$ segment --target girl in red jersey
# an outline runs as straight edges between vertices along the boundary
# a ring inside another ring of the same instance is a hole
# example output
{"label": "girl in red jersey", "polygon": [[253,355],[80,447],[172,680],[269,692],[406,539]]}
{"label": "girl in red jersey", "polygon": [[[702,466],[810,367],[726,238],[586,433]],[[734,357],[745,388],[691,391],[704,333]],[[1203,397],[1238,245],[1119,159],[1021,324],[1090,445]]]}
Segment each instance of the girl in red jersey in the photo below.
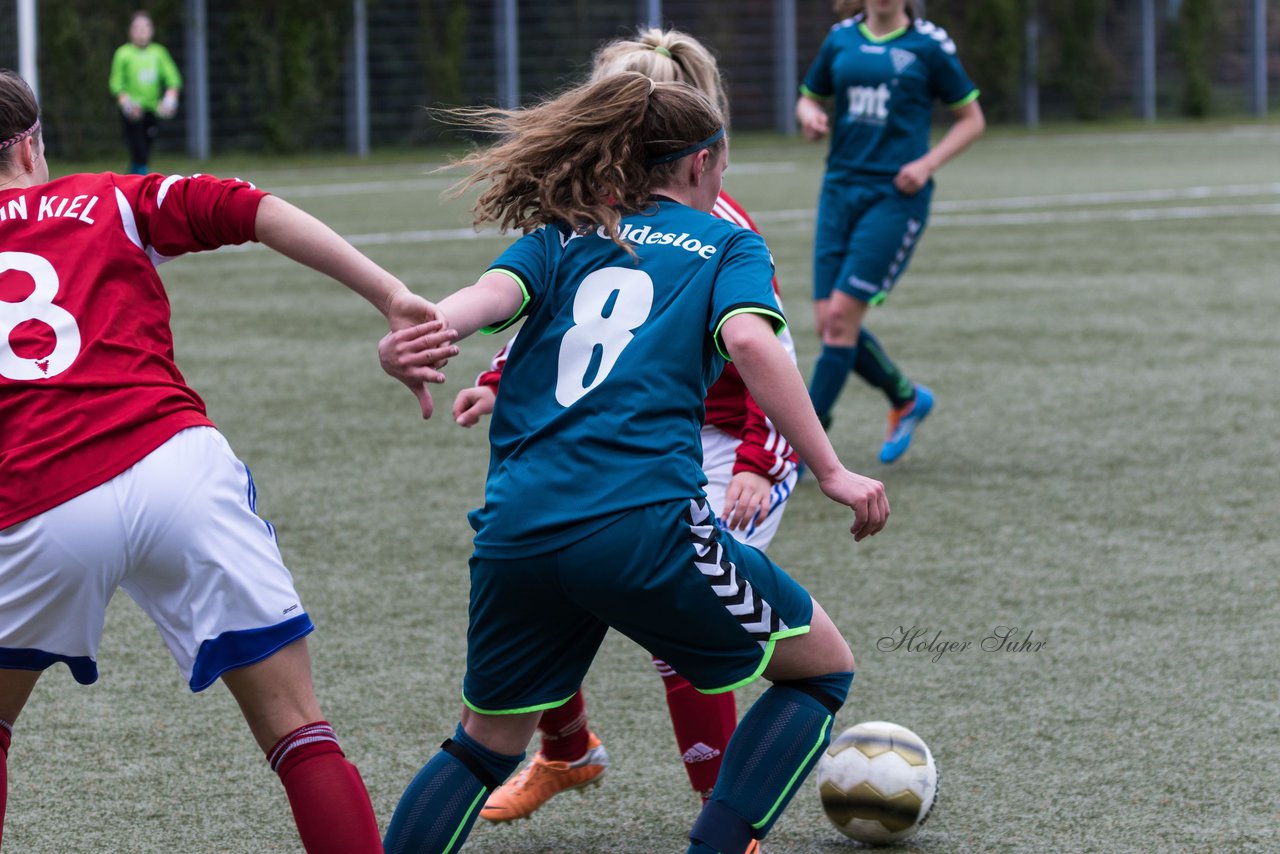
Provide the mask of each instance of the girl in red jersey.
{"label": "girl in red jersey", "polygon": [[[284,784],[306,851],[339,854],[382,851],[376,820],[359,772],[345,757],[315,698],[305,637],[313,629],[280,556],[272,527],[256,515],[253,479],[206,416],[204,405],[174,364],[168,300],[155,266],[178,255],[256,240],[349,286],[380,309],[394,327],[432,307],[314,218],[240,180],[81,173],[49,181],[37,103],[19,76],[0,69],[0,327],[0,831],[7,785],[6,763],[14,725],[43,670],[62,661],[82,685],[97,680],[96,655],[108,601],[120,586],[153,618],[193,692],[222,679],[235,697],[255,738]],[[455,352],[448,332],[440,331],[441,353]]]}
{"label": "girl in red jersey", "polygon": [[[797,455],[749,394],[736,368],[731,362],[708,392],[702,439],[706,497],[738,540],[765,550],[776,532],[796,478]],[[545,711],[540,722],[541,748],[527,768],[492,794],[479,816],[495,823],[528,817],[552,796],[568,789],[593,784],[604,772],[609,760],[600,739],[589,730],[582,692],[563,706]],[[727,115],[727,100],[714,56],[695,38],[676,30],[645,29],[632,38],[610,41],[595,54],[592,78],[597,79],[625,71],[636,71],[661,82],[684,82],[706,93]],[[734,694],[702,694],[661,660],[654,660],[663,680],[678,747],[693,789],[705,800],[718,776],[722,756],[737,723]],[[492,410],[510,343],[506,344],[474,387],[461,390],[454,401],[455,421],[469,428]],[[722,190],[712,214],[758,232],[745,210]],[[794,361],[795,354],[789,330],[779,337]]]}

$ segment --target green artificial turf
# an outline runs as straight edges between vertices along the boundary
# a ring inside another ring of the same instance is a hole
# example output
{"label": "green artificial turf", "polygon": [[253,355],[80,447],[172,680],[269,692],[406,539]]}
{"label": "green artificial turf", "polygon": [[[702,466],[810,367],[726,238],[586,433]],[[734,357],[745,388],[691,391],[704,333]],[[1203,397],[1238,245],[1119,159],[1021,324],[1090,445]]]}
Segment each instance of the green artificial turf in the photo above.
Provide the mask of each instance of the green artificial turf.
{"label": "green artificial turf", "polygon": [[[938,807],[924,830],[899,850],[934,852],[1274,851],[1280,848],[1280,604],[1280,381],[1280,125],[1196,128],[992,133],[940,174],[933,218],[908,273],[868,322],[898,364],[937,393],[937,406],[906,458],[890,468],[876,463],[886,403],[854,378],[837,407],[830,436],[851,469],[885,480],[894,513],[884,533],[858,545],[846,534],[850,515],[803,481],[791,501],[771,555],[809,588],[848,637],[859,671],[838,728],[874,718],[910,726],[930,744],[943,776]],[[172,297],[178,363],[258,482],[260,513],[273,522],[305,604],[320,628],[310,641],[321,702],[365,780],[384,827],[405,784],[455,724],[464,656],[470,530],[464,514],[481,500],[487,451],[483,429],[461,430],[446,415],[453,393],[484,368],[498,341],[477,337],[450,366],[435,420],[421,422],[413,398],[377,368],[378,314],[343,288],[260,248],[184,258],[161,268]],[[97,686],[78,687],[62,667],[42,678],[14,733],[4,840],[12,852],[299,852],[285,798],[221,685],[192,697],[139,608],[121,594],[110,608]],[[591,721],[614,761],[602,787],[558,798],[518,827],[477,826],[467,852],[679,852],[697,807],[676,752],[659,681],[643,651],[611,635],[586,683]],[[200,163],[198,171],[244,175],[323,218],[424,295],[437,298],[473,280],[506,243],[502,238],[447,239],[470,222],[464,203],[440,200],[439,154],[400,161]],[[756,218],[773,250],[805,377],[817,352],[809,303],[809,253],[822,150],[795,139],[736,139],[725,185]],[[810,779],[764,845],[769,854],[853,850],[823,817]],[[940,656],[880,642],[912,627],[974,646]],[[983,651],[980,643],[1002,625],[1044,645],[1036,651]],[[740,693],[740,709],[760,692],[759,684]]]}

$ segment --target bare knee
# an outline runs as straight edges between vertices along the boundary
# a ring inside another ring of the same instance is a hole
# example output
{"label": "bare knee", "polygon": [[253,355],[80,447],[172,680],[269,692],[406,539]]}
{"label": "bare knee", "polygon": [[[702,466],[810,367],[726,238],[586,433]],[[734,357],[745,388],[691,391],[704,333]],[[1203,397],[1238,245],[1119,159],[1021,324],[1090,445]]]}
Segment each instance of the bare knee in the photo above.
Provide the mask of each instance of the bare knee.
{"label": "bare knee", "polygon": [[832,346],[854,346],[868,306],[841,292],[836,292],[827,302],[824,312],[821,334],[823,343]]}
{"label": "bare knee", "polygon": [[510,715],[496,715],[480,714],[469,708],[465,708],[462,717],[462,725],[467,735],[483,746],[499,754],[514,755],[523,752],[528,745],[541,716],[541,712],[535,712]]}
{"label": "bare knee", "polygon": [[313,687],[310,662],[305,639],[300,639],[281,649],[265,660],[224,673],[222,679],[237,701],[256,740],[263,750],[268,750],[284,736],[302,726],[323,718]]}
{"label": "bare knee", "polygon": [[763,675],[771,681],[780,681],[801,679],[838,672],[852,672],[855,668],[855,658],[846,640],[816,600],[813,604],[814,611],[808,633],[784,639],[777,642],[772,658]]}

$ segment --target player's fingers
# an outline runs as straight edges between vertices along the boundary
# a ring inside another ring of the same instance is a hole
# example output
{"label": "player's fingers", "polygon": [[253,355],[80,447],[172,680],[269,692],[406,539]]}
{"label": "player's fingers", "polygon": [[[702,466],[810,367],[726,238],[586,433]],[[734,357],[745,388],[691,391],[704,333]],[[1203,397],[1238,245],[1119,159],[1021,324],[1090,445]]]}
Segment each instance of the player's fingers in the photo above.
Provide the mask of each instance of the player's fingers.
{"label": "player's fingers", "polygon": [[883,494],[873,496],[867,501],[866,514],[863,518],[863,523],[860,539],[874,535],[884,528],[887,517],[887,508],[883,501]]}
{"label": "player's fingers", "polygon": [[413,353],[436,348],[456,340],[456,333],[452,330],[444,329],[440,321],[430,321],[425,323],[403,328],[390,333],[390,343],[395,351],[401,353]]}
{"label": "player's fingers", "polygon": [[449,358],[457,355],[459,351],[455,345],[428,346],[420,340],[415,340],[410,342],[403,342],[393,346],[391,354],[396,363],[403,367],[415,367],[430,366],[440,368],[447,365]]}
{"label": "player's fingers", "polygon": [[422,416],[424,420],[431,418],[434,410],[434,402],[430,393],[425,384],[421,384],[412,387],[413,392],[418,399],[420,404]]}
{"label": "player's fingers", "polygon": [[446,381],[445,374],[436,367],[426,366],[405,370],[405,380],[415,383],[429,383],[440,384]]}
{"label": "player's fingers", "polygon": [[879,530],[883,530],[887,523],[890,513],[890,508],[887,496],[882,493],[879,499],[881,518]]}
{"label": "player's fingers", "polygon": [[454,412],[455,422],[464,427],[471,427],[478,423],[480,419],[480,414],[477,407],[473,404],[460,406],[455,401]]}
{"label": "player's fingers", "polygon": [[852,507],[855,516],[854,521],[849,530],[857,542],[868,536],[868,530],[870,513],[868,504],[869,503],[865,498],[854,503]]}

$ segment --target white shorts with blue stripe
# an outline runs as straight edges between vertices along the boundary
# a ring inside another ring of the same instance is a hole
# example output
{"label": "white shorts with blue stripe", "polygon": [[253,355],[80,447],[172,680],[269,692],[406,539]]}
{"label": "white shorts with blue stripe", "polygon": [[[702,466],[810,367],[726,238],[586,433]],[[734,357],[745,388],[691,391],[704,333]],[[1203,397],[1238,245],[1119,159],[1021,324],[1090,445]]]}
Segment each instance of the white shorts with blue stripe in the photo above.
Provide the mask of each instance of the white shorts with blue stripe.
{"label": "white shorts with blue stripe", "polygon": [[313,630],[280,554],[272,527],[255,513],[255,493],[251,475],[216,428],[200,427],[183,430],[122,474],[44,513],[0,531],[0,668],[42,670],[61,660],[82,685],[98,679],[96,657],[108,604],[117,587],[124,589],[156,623],[162,637],[193,691],[204,690],[225,671],[260,661]]}

